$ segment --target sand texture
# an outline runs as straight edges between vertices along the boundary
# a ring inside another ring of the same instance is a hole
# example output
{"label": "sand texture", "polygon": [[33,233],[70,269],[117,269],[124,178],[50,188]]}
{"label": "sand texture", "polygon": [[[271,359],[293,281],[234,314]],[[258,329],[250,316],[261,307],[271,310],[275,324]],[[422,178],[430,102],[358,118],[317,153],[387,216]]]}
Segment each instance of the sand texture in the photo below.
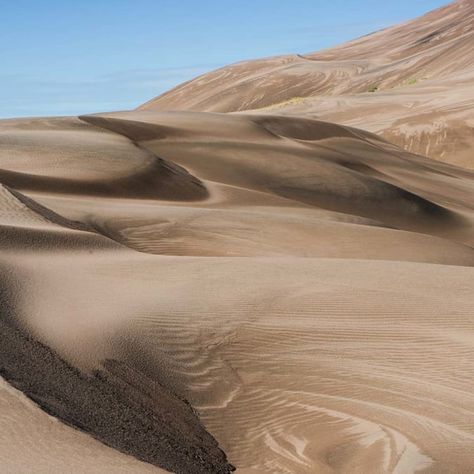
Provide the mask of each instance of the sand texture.
{"label": "sand texture", "polygon": [[306,116],[357,127],[379,134],[409,151],[473,169],[474,161],[474,0],[459,0],[415,20],[376,33],[322,52],[283,56],[244,62],[222,68],[181,85],[143,105],[142,110],[185,110],[229,112],[257,109],[261,112]]}
{"label": "sand texture", "polygon": [[[2,434],[11,472],[26,472],[33,461],[41,472],[63,472],[65,464],[80,472],[158,472],[159,468],[186,473],[231,472],[225,457],[243,473],[368,473],[397,472],[469,473],[474,469],[474,249],[474,173],[407,152],[368,132],[306,118],[273,115],[136,111],[70,118],[5,121],[1,125],[0,159],[4,183],[0,193],[0,217],[3,315],[0,401],[5,408]],[[55,418],[45,415],[8,382]]]}
{"label": "sand texture", "polygon": [[474,2],[461,0],[421,18],[319,53],[271,58],[234,65],[190,81],[134,110],[72,117],[0,120],[0,471],[8,474],[123,473],[229,474],[236,468],[238,474],[470,474],[474,472],[474,139]]}

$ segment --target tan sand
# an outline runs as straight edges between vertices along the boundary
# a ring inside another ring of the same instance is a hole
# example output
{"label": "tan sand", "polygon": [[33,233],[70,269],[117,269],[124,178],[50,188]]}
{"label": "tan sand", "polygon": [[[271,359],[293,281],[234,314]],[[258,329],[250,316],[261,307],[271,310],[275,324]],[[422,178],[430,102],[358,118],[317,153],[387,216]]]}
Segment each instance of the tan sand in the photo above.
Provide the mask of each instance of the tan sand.
{"label": "tan sand", "polygon": [[390,28],[325,51],[301,55],[285,56],[243,62],[222,68],[181,85],[141,106],[141,110],[186,110],[228,112],[256,109],[261,112],[306,116],[353,126],[377,133],[412,152],[473,169],[474,132],[474,0],[457,0],[449,5],[410,22]]}
{"label": "tan sand", "polygon": [[[0,157],[16,178],[0,191],[0,223],[3,308],[8,315],[2,338],[15,327],[54,350],[50,364],[42,365],[45,350],[24,339],[21,347],[6,339],[11,352],[21,348],[22,363],[44,372],[45,382],[28,386],[24,370],[10,357],[5,377],[51,414],[89,434],[77,432],[46,415],[4,382],[1,388],[4,449],[13,472],[23,472],[36,463],[39,472],[62,473],[66,464],[76,472],[155,472],[188,455],[175,452],[174,458],[138,425],[129,426],[128,445],[119,444],[113,404],[126,403],[135,420],[147,413],[167,418],[168,436],[186,446],[199,446],[206,438],[181,400],[186,398],[198,412],[205,426],[241,473],[470,473],[474,468],[474,323],[473,174],[469,171],[408,153],[367,132],[303,118],[248,114],[233,115],[189,112],[160,113],[143,111],[47,121],[4,122],[6,141],[0,142]],[[56,155],[55,133],[72,147],[48,170]],[[175,472],[226,472],[191,464],[179,464]],[[156,176],[138,172],[151,162],[160,164]],[[44,144],[30,168],[31,142]],[[63,384],[75,386],[74,397],[61,397]],[[94,149],[100,141],[100,153],[81,157],[82,150]],[[83,170],[68,177],[68,160]],[[208,444],[207,460],[220,455]],[[116,400],[100,396],[111,388]],[[97,369],[103,374],[99,379],[89,378]],[[83,413],[95,412],[94,424]],[[155,446],[154,457],[143,457]],[[8,158],[14,149],[18,160]]]}
{"label": "tan sand", "polygon": [[0,357],[0,470],[9,473],[128,473],[229,474],[235,465],[240,474],[359,474],[412,473],[469,474],[474,472],[474,194],[473,149],[474,2],[461,0],[416,20],[320,53],[244,62],[200,77],[132,111],[63,118],[0,121],[0,258],[1,278]]}

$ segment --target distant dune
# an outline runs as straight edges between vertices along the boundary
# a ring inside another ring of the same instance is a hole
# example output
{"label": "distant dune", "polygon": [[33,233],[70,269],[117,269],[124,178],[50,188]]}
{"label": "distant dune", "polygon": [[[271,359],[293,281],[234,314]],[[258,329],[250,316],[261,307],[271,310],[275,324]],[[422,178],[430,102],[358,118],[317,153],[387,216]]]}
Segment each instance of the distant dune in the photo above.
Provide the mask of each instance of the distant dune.
{"label": "distant dune", "polygon": [[[0,265],[2,269],[0,335],[0,470],[10,473],[131,473],[226,474],[236,469],[240,474],[389,473],[474,473],[474,171],[450,164],[464,162],[470,146],[468,94],[463,107],[454,105],[473,84],[468,78],[470,51],[461,47],[471,41],[471,3],[463,1],[402,26],[308,57],[285,57],[239,64],[192,81],[133,111],[59,118],[1,120],[0,125]],[[417,137],[445,151],[441,161],[425,157],[395,130],[408,130],[412,119],[425,134]],[[435,110],[445,118],[446,135],[437,135],[435,124]],[[333,114],[359,128],[314,118]],[[418,84],[401,84],[416,73],[433,76]],[[396,108],[407,110],[411,93],[415,104],[412,115],[397,115]],[[382,136],[371,133],[377,120],[387,126]],[[386,140],[399,137],[405,149]],[[460,152],[450,155],[451,138]],[[455,133],[454,116],[464,124]],[[367,92],[377,77],[377,91]],[[452,94],[443,94],[452,79]]]}
{"label": "distant dune", "polygon": [[302,55],[284,56],[244,62],[222,68],[179,86],[139,107],[144,110],[189,110],[227,112],[261,109],[274,113],[307,116],[362,128],[379,134],[409,151],[473,169],[474,167],[474,0],[459,0],[451,4],[410,22],[390,28],[325,51]]}

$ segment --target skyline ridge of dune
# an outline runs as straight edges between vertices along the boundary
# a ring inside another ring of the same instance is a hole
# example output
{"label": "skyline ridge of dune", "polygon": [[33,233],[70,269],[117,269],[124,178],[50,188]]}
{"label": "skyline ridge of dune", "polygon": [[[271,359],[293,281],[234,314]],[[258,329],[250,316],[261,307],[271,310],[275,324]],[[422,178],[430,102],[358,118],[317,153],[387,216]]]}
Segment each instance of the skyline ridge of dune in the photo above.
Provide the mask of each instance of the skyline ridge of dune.
{"label": "skyline ridge of dune", "polygon": [[474,147],[474,2],[470,0],[458,0],[414,20],[390,27],[334,47],[314,53],[271,57],[260,60],[243,61],[205,74],[172,89],[140,106],[138,110],[186,110],[228,112],[237,112],[257,109],[258,114],[263,112],[304,116],[353,126],[377,133],[411,152],[474,169],[472,155]]}

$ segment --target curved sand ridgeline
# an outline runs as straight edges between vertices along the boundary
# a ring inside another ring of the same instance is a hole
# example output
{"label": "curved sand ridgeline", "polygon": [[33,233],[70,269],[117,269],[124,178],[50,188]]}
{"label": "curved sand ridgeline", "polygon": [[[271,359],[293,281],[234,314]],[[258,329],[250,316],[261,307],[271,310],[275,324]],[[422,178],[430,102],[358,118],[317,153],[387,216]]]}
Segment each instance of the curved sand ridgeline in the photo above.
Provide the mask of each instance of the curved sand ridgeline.
{"label": "curved sand ridgeline", "polygon": [[186,110],[218,112],[237,112],[255,110],[259,113],[286,114],[310,117],[364,129],[378,134],[411,152],[429,156],[445,162],[473,168],[474,136],[473,132],[474,88],[474,2],[470,0],[457,0],[445,7],[433,11],[419,18],[363,37],[323,51],[301,55],[289,55],[241,62],[213,71],[180,85],[140,106],[138,110]]}
{"label": "curved sand ridgeline", "polygon": [[[233,115],[185,112],[161,113],[139,111],[43,121],[8,121],[0,134],[8,137],[6,149],[15,150],[16,161],[7,153],[0,154],[9,172],[34,174],[42,185],[0,189],[0,235],[3,243],[2,320],[2,375],[50,413],[112,447],[150,463],[182,473],[229,472],[221,447],[242,473],[259,472],[305,473],[322,472],[468,472],[473,468],[474,402],[471,395],[472,369],[474,253],[472,240],[474,180],[471,172],[410,154],[366,132],[309,119],[251,114]],[[148,177],[155,184],[142,193],[139,187],[100,193],[93,191],[110,177],[127,180],[145,161],[156,159],[166,164],[172,184],[162,187],[163,174]],[[134,472],[151,472],[152,467],[118,453],[120,461],[102,445],[97,469],[112,472],[115,463],[132,463]],[[84,453],[95,442],[83,435],[65,441],[65,452]],[[63,459],[39,454],[39,464],[60,473]],[[64,164],[53,167],[57,154],[52,128],[65,147]],[[81,169],[74,178],[84,185],[68,187],[68,162]],[[28,143],[44,143],[39,154],[32,156]],[[21,453],[12,449],[10,464],[21,463]],[[31,419],[33,434],[47,422]],[[100,142],[104,153],[87,154]],[[63,185],[47,189],[53,178]],[[195,409],[208,431],[200,426]]]}
{"label": "curved sand ridgeline", "polygon": [[0,158],[2,165],[0,172],[0,183],[21,191],[67,194],[86,194],[96,196],[181,200],[199,200],[207,197],[207,191],[200,181],[185,171],[142,149],[125,137],[93,126],[75,118],[61,119],[34,119],[22,121],[14,120],[6,121],[0,132]]}

